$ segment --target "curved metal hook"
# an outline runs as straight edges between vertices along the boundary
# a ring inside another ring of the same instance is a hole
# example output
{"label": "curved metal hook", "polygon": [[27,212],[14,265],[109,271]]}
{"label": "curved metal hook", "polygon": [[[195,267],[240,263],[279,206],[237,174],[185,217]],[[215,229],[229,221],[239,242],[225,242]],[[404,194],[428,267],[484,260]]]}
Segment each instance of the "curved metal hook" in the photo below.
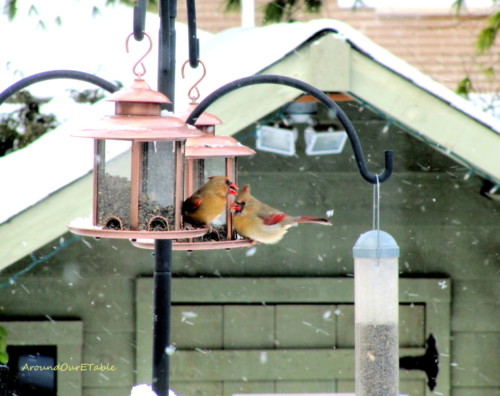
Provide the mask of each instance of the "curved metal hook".
{"label": "curved metal hook", "polygon": [[24,78],[13,84],[0,93],[0,105],[11,96],[17,92],[31,85],[36,83],[53,79],[74,79],[90,83],[102,88],[111,93],[115,92],[120,88],[112,83],[92,74],[84,72],[72,70],[53,70],[35,74]]}
{"label": "curved metal hook", "polygon": [[[134,65],[133,68],[133,73],[139,78],[140,78],[146,73],[146,69],[142,61],[146,58],[146,57],[152,50],[153,45],[151,37],[147,34],[148,33],[143,32],[144,36],[148,38],[149,42],[149,46],[146,52],[139,59]],[[127,38],[126,41],[126,50],[128,54],[129,52],[129,42],[131,37],[134,36],[134,33],[130,33]],[[139,63],[142,68],[142,73],[139,73],[137,70],[138,65],[139,67]]]}
{"label": "curved metal hook", "polygon": [[[188,91],[188,96],[191,101],[192,105],[194,103],[198,100],[201,95],[199,90],[197,86],[204,78],[206,75],[206,67],[204,63],[200,60],[198,58],[198,64],[201,64],[202,66],[203,71],[201,76],[191,87]],[[181,75],[184,80],[185,77],[185,68],[188,63],[190,63],[190,60],[186,60],[182,66],[181,71]]]}
{"label": "curved metal hook", "polygon": [[136,41],[142,41],[144,37],[145,26],[146,12],[146,0],[137,0],[137,4],[133,10],[133,31],[134,37]]}
{"label": "curved metal hook", "polygon": [[368,172],[360,142],[355,129],[347,116],[339,106],[327,95],[322,91],[311,85],[299,80],[290,77],[275,75],[257,75],[239,79],[229,83],[219,88],[206,97],[191,113],[186,121],[187,124],[193,125],[198,118],[206,109],[210,105],[218,99],[228,93],[239,88],[250,85],[262,83],[284,85],[299,89],[313,96],[335,113],[347,133],[352,146],[360,174],[367,181],[372,184],[381,183],[387,180],[391,176],[393,168],[393,152],[389,150],[385,152],[385,169],[381,174],[375,175]]}
{"label": "curved metal hook", "polygon": [[192,68],[197,68],[199,63],[199,55],[200,51],[199,44],[199,39],[197,38],[196,21],[196,9],[195,0],[187,0],[187,9],[188,31],[188,37],[189,41],[188,45],[189,51],[189,62]]}

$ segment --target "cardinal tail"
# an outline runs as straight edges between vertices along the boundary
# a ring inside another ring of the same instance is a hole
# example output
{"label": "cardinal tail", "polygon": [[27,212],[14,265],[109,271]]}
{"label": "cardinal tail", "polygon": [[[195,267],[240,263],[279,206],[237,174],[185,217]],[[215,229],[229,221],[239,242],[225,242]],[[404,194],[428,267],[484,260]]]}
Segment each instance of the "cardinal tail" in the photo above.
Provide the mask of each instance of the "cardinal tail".
{"label": "cardinal tail", "polygon": [[322,218],[310,216],[301,216],[296,218],[296,222],[299,223],[315,223],[325,225],[332,225],[332,224],[329,220]]}

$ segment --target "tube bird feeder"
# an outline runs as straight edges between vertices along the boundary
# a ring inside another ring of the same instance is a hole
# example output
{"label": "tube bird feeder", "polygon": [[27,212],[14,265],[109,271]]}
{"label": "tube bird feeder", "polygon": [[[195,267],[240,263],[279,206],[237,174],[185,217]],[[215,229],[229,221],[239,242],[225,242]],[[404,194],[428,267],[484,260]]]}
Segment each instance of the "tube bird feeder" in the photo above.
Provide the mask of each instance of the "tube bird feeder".
{"label": "tube bird feeder", "polygon": [[398,320],[399,299],[398,290],[398,266],[399,248],[393,237],[384,231],[373,230],[361,235],[356,242],[353,251],[354,263],[355,297],[355,392],[357,396],[397,396],[399,387]]}

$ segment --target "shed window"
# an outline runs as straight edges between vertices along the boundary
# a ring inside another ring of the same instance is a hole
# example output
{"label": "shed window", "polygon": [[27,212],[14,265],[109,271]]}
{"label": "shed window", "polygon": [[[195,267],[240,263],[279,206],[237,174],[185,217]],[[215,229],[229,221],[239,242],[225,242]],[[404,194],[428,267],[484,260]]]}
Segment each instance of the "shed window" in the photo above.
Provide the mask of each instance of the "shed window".
{"label": "shed window", "polygon": [[32,395],[43,396],[57,396],[57,370],[55,369],[57,362],[57,346],[53,345],[42,346],[38,345],[27,345],[25,346],[11,346],[7,347],[9,358],[8,366],[10,379],[9,383],[12,393],[19,396],[28,396]]}
{"label": "shed window", "polygon": [[14,390],[13,395],[24,396],[34,395],[39,396],[82,396],[82,371],[80,367],[82,363],[83,325],[81,321],[8,320],[3,319],[0,324],[7,332],[7,345],[10,386]]}

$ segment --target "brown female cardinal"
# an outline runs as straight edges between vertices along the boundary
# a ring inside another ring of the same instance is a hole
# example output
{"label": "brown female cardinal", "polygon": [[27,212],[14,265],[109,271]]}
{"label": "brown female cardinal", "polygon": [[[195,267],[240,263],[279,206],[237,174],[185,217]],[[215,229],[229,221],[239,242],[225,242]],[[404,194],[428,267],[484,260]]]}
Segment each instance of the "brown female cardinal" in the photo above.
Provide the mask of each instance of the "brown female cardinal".
{"label": "brown female cardinal", "polygon": [[316,223],[324,225],[331,225],[329,220],[322,218],[307,216],[292,216],[282,212],[260,201],[251,195],[250,190],[250,185],[246,184],[239,192],[231,208],[234,212],[233,217],[234,228],[240,235],[265,244],[273,244],[279,242],[290,227],[298,225],[298,223]]}
{"label": "brown female cardinal", "polygon": [[185,222],[197,227],[206,225],[212,222],[223,213],[226,207],[227,194],[236,195],[238,190],[238,186],[225,176],[214,176],[207,179],[209,180],[192,195],[183,202],[182,207],[182,212]]}

